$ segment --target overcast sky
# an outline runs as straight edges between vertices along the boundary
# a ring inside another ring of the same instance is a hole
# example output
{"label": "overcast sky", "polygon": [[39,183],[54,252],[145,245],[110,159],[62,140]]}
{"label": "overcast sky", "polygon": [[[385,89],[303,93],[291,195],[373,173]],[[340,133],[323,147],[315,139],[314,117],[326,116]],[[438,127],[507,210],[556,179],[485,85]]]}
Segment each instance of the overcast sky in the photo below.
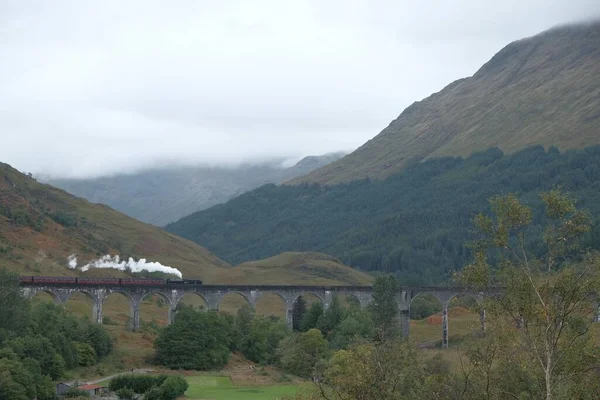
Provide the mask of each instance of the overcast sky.
{"label": "overcast sky", "polygon": [[352,150],[377,134],[409,104],[439,90],[453,80],[471,75],[509,41],[532,35],[556,25],[600,16],[600,0],[458,0],[230,1],[116,1],[0,0],[0,159],[23,171],[58,176],[97,176],[173,163],[235,164],[277,156],[296,157],[339,150]]}

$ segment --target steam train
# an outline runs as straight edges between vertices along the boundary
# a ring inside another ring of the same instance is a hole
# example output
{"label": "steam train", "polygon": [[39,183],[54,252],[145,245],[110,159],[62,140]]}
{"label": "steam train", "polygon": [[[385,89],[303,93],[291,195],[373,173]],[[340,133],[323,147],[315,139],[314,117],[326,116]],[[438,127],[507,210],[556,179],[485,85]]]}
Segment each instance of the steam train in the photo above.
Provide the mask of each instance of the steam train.
{"label": "steam train", "polygon": [[149,279],[127,278],[104,278],[82,277],[55,277],[33,276],[20,276],[20,282],[30,284],[44,284],[99,285],[132,286],[141,286],[145,285],[149,286],[166,285],[202,285],[202,280],[186,279]]}

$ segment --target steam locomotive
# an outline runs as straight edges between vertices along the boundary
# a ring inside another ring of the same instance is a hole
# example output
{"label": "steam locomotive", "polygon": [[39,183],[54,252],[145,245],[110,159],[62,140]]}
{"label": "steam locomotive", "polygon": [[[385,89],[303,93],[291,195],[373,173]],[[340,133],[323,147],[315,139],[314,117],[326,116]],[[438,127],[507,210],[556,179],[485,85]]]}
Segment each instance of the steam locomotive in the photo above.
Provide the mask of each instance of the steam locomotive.
{"label": "steam locomotive", "polygon": [[104,278],[82,277],[56,277],[34,276],[20,276],[20,282],[30,284],[44,284],[99,285],[132,286],[141,286],[145,285],[149,286],[166,285],[202,285],[202,280],[186,279],[149,279],[127,278]]}

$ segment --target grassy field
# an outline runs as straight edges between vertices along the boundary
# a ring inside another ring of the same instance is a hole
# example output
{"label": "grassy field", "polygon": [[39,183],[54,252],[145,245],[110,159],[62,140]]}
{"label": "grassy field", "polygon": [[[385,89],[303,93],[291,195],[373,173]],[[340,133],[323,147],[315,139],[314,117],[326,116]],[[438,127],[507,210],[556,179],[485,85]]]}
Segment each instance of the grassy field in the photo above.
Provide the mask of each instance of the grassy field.
{"label": "grassy field", "polygon": [[235,386],[229,376],[192,376],[186,378],[189,384],[189,388],[185,395],[187,399],[210,400],[272,400],[277,399],[284,395],[294,395],[298,389],[298,385],[290,384],[267,386],[239,387]]}

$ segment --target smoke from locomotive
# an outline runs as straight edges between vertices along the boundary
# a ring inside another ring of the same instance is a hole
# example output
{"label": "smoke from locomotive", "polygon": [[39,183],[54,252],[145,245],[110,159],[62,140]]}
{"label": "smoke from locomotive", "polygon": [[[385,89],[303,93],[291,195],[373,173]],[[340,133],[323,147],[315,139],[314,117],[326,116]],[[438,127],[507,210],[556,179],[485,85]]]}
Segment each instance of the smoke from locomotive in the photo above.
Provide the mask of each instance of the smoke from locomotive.
{"label": "smoke from locomotive", "polygon": [[[144,271],[153,272],[161,272],[178,276],[180,278],[182,277],[182,273],[177,269],[169,266],[165,266],[158,262],[148,262],[143,258],[136,261],[131,257],[127,260],[121,260],[118,255],[112,256],[108,254],[98,259],[90,262],[81,267],[81,271],[84,272],[93,269],[117,269],[123,271],[128,270],[135,273]],[[77,260],[74,253],[68,259],[68,264],[71,269],[77,268]]]}

